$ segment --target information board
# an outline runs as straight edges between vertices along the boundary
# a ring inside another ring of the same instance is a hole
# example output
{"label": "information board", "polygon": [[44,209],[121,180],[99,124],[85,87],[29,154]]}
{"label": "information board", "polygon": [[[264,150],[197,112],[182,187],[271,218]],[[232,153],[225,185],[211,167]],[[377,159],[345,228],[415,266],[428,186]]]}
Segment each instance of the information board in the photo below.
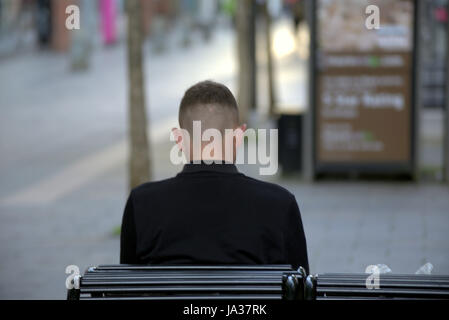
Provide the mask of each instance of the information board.
{"label": "information board", "polygon": [[[314,95],[315,165],[316,169],[361,168],[379,171],[379,167],[410,168],[412,159],[414,55],[414,0],[317,0],[314,5],[315,20]],[[369,5],[376,5],[378,16],[378,29],[366,22],[370,15],[366,10]]]}

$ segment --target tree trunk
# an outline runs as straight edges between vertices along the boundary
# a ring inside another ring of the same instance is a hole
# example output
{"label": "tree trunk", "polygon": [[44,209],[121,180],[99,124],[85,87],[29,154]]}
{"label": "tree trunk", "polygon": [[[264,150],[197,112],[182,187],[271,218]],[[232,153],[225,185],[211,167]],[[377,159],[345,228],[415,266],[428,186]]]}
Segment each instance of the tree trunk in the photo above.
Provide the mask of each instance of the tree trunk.
{"label": "tree trunk", "polygon": [[252,25],[254,19],[253,14],[254,5],[253,0],[239,0],[237,3],[236,17],[237,37],[238,61],[238,100],[241,122],[248,122],[249,110],[255,107],[255,64],[255,53],[252,44],[254,40],[254,29]]}
{"label": "tree trunk", "polygon": [[129,154],[129,187],[133,188],[149,180],[150,174],[149,145],[147,135],[147,121],[145,105],[144,77],[143,72],[144,68],[143,63],[143,38],[142,17],[141,4],[140,0],[127,0],[128,26],[127,44],[128,48],[128,65],[129,87],[129,114],[128,118],[129,124],[129,139],[130,143]]}
{"label": "tree trunk", "polygon": [[445,129],[445,136],[443,139],[444,149],[443,147],[444,157],[444,177],[446,182],[449,183],[449,24],[448,22],[447,27],[446,33],[447,31],[446,38],[446,92],[445,101],[446,103],[445,118],[443,126]]}
{"label": "tree trunk", "polygon": [[269,113],[271,117],[274,113],[275,109],[275,99],[276,101],[275,92],[275,86],[274,71],[272,50],[271,47],[272,47],[271,28],[272,23],[270,14],[268,6],[268,1],[266,1],[263,7],[265,19],[265,39],[267,59],[268,90],[269,90],[268,94],[269,102]]}

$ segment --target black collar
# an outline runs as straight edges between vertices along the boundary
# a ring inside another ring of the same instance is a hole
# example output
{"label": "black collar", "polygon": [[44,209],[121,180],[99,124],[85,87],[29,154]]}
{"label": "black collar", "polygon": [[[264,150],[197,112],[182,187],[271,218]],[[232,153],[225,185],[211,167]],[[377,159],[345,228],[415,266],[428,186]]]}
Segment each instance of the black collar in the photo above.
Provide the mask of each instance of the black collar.
{"label": "black collar", "polygon": [[193,162],[186,164],[185,165],[183,169],[180,173],[181,174],[189,173],[204,172],[211,172],[226,173],[237,174],[239,173],[236,167],[233,163],[226,163],[228,162],[218,163],[213,162],[210,164],[208,164],[204,162],[198,163],[191,163]]}

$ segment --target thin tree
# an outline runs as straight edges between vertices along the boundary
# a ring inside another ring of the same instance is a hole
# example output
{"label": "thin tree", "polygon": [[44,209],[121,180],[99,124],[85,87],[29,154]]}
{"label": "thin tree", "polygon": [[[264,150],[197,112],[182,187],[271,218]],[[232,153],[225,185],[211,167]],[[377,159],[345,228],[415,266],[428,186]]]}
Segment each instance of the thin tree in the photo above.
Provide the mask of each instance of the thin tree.
{"label": "thin tree", "polygon": [[[443,138],[444,148],[443,146],[444,158],[444,165],[443,163],[444,171],[444,177],[447,183],[449,183],[449,61],[449,48],[447,45],[446,52],[446,102],[445,119],[444,123],[445,133],[445,137]],[[446,43],[449,44],[449,23],[446,28],[447,28],[446,33],[446,39],[447,37]]]}
{"label": "thin tree", "polygon": [[276,100],[275,91],[274,65],[273,64],[272,43],[271,31],[272,21],[268,6],[268,0],[266,0],[263,5],[263,9],[265,24],[265,40],[267,59],[268,90],[269,110],[269,114],[273,115],[275,111],[275,104]]}
{"label": "thin tree", "polygon": [[129,157],[128,161],[129,169],[129,187],[133,188],[149,180],[150,174],[149,145],[147,135],[147,119],[145,105],[143,50],[143,34],[142,19],[141,0],[126,0],[128,19],[127,41],[128,57],[129,96],[129,112],[128,116],[129,134]]}
{"label": "thin tree", "polygon": [[243,122],[248,121],[249,109],[254,107],[255,101],[255,56],[252,44],[254,40],[254,28],[252,27],[253,19],[253,0],[237,0],[236,17],[237,40],[238,62],[238,101],[241,120]]}

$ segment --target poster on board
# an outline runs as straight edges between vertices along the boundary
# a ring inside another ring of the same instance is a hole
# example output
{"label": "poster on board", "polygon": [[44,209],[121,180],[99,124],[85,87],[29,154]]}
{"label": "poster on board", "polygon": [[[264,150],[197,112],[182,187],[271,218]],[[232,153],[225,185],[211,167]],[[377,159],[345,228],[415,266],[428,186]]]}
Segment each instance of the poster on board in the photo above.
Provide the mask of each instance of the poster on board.
{"label": "poster on board", "polygon": [[[315,79],[315,106],[314,117],[315,139],[315,166],[318,171],[326,167],[336,169],[340,168],[361,167],[368,169],[383,166],[409,167],[412,159],[413,109],[414,35],[414,0],[317,0],[315,4]],[[366,7],[375,4],[379,13],[379,28],[367,28],[366,23]]]}

